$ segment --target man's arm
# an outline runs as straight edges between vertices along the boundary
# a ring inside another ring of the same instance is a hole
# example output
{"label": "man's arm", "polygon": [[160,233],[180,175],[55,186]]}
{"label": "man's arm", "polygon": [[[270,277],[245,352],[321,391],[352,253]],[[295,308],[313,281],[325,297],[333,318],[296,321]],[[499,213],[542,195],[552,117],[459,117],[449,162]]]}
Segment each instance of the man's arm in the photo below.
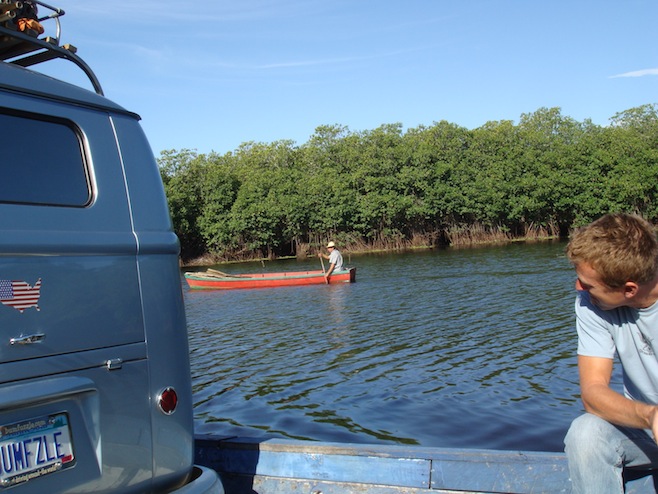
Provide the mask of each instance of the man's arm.
{"label": "man's arm", "polygon": [[613,365],[613,359],[596,357],[578,356],[578,363],[580,379],[581,396],[585,410],[602,418],[614,424],[633,428],[652,429],[654,437],[658,438],[658,407],[628,399],[610,388]]}

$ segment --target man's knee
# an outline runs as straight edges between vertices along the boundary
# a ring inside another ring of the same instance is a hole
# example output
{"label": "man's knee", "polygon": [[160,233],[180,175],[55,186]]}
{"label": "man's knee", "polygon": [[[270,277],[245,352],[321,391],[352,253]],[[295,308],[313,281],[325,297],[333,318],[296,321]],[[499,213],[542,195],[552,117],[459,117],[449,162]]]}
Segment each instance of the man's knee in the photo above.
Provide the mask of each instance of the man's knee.
{"label": "man's knee", "polygon": [[601,427],[601,422],[605,422],[604,420],[592,414],[586,413],[573,420],[566,436],[565,442],[569,443],[576,442],[590,438],[594,435],[597,435]]}
{"label": "man's knee", "polygon": [[570,455],[579,450],[580,454],[585,454],[589,450],[595,453],[600,453],[601,443],[605,445],[608,441],[610,432],[614,427],[608,422],[592,414],[587,413],[580,416],[573,421],[569,429],[565,438],[565,452]]}

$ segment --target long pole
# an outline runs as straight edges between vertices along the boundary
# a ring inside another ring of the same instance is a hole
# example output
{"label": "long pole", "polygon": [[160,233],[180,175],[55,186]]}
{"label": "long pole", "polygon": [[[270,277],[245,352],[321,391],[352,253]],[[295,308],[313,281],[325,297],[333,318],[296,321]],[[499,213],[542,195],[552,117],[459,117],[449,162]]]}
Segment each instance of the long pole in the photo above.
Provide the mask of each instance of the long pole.
{"label": "long pole", "polygon": [[322,268],[323,273],[325,276],[325,280],[326,284],[329,284],[329,281],[327,277],[326,276],[326,272],[324,264],[322,255],[320,255],[320,257]]}

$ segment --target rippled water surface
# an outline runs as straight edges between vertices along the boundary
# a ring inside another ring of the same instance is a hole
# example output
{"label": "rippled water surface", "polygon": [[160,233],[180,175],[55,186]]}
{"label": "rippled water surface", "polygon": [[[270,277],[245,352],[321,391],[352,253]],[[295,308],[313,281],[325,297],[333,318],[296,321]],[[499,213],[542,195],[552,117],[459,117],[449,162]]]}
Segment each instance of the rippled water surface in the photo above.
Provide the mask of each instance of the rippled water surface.
{"label": "rippled water surface", "polygon": [[[340,442],[405,444],[450,447],[559,451],[568,425],[581,411],[575,363],[576,339],[573,319],[574,274],[563,253],[565,244],[553,243],[399,254],[355,256],[346,264],[357,267],[357,283],[351,284],[227,291],[191,291],[184,286],[190,341],[197,432],[212,431],[228,435],[273,436]],[[311,269],[320,268],[318,259],[223,266],[219,269],[232,273]]]}

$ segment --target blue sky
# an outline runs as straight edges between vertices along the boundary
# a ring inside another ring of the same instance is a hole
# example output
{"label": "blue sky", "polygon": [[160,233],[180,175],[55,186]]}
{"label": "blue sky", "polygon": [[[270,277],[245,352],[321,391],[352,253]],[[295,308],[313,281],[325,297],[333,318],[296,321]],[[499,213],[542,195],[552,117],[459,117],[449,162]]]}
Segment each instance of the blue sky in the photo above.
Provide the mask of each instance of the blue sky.
{"label": "blue sky", "polygon": [[[615,113],[644,104],[658,102],[658,3],[654,0],[556,0],[552,1],[512,0],[212,0],[202,1],[48,0],[50,4],[64,9],[62,42],[76,45],[80,56],[95,70],[107,97],[142,116],[142,124],[157,157],[165,149],[229,152],[248,141],[269,142],[286,139],[305,144],[318,126],[339,124],[355,132],[374,129],[384,124],[402,123],[404,130],[444,120],[472,129],[491,121],[512,120],[543,107],[560,107],[564,116],[606,125]],[[47,71],[90,88],[89,83],[62,62],[55,62]]]}

